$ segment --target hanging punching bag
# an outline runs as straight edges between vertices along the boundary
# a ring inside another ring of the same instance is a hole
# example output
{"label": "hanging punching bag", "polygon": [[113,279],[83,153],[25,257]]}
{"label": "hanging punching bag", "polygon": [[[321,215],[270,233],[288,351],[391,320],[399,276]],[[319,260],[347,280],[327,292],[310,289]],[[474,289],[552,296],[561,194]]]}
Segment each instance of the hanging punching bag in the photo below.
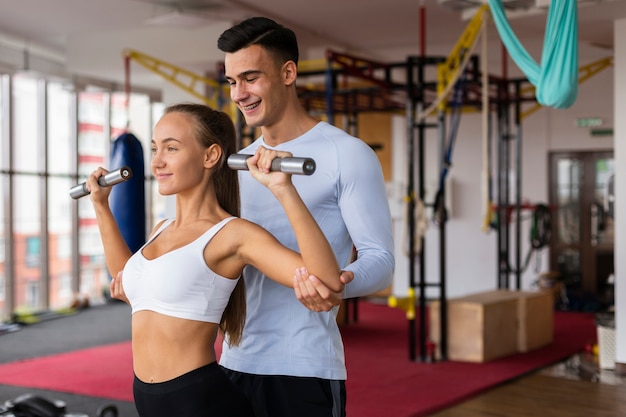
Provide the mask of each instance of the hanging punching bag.
{"label": "hanging punching bag", "polygon": [[144,178],[144,161],[142,145],[138,139],[131,133],[126,132],[121,135],[112,143],[110,163],[111,169],[126,166],[130,168],[133,174],[130,179],[113,187],[109,199],[112,212],[119,226],[121,233],[130,249],[134,253],[145,243],[146,229],[145,185]]}

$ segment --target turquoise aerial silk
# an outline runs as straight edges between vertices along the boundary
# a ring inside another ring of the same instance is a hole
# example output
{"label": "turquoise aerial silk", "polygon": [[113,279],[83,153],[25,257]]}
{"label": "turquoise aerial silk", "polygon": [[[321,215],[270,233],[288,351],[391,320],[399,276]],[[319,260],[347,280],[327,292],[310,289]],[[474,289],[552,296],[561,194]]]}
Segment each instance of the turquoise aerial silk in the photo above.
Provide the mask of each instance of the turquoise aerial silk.
{"label": "turquoise aerial silk", "polygon": [[570,107],[576,101],[578,90],[578,33],[577,0],[552,0],[548,12],[541,62],[541,66],[538,65],[521,44],[513,32],[506,17],[502,0],[489,0],[489,5],[496,27],[505,46],[512,59],[536,88],[536,100],[544,106],[562,109]]}

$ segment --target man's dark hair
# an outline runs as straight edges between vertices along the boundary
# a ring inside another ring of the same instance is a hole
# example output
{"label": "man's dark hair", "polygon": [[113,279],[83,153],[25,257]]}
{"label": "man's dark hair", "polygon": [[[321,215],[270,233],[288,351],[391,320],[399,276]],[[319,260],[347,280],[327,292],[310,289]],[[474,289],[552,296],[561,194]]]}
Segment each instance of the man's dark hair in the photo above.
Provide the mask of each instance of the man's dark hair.
{"label": "man's dark hair", "polygon": [[283,63],[290,60],[297,64],[299,56],[297,40],[295,33],[290,29],[283,26],[268,18],[262,17],[252,17],[241,22],[222,33],[218,40],[217,45],[220,50],[227,53],[233,53],[250,46],[255,45],[260,45]]}

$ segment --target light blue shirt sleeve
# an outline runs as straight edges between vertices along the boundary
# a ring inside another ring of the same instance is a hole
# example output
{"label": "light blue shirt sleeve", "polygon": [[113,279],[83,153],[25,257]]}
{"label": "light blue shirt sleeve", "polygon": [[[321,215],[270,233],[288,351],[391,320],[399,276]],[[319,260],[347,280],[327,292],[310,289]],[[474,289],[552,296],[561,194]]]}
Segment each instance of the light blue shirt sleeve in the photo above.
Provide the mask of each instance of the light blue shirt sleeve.
{"label": "light blue shirt sleeve", "polygon": [[367,147],[361,147],[341,154],[341,177],[339,181],[339,204],[343,218],[358,255],[357,260],[343,269],[354,273],[354,280],[345,287],[344,298],[365,296],[384,289],[391,285],[394,267],[393,242],[391,217],[387,194],[380,162],[374,151]]}

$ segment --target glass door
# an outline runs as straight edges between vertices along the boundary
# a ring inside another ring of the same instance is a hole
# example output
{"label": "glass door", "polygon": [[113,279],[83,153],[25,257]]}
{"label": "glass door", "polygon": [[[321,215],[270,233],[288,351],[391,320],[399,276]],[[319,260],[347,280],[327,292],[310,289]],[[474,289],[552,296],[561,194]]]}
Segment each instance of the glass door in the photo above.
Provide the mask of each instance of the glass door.
{"label": "glass door", "polygon": [[614,161],[612,152],[569,152],[551,154],[550,171],[550,204],[554,208],[553,227],[553,238],[551,243],[550,258],[551,269],[560,273],[561,278],[573,297],[576,304],[570,307],[578,309],[593,309],[598,308],[612,301],[605,298],[609,285],[609,277],[614,273],[613,248],[614,244],[613,195]]}

